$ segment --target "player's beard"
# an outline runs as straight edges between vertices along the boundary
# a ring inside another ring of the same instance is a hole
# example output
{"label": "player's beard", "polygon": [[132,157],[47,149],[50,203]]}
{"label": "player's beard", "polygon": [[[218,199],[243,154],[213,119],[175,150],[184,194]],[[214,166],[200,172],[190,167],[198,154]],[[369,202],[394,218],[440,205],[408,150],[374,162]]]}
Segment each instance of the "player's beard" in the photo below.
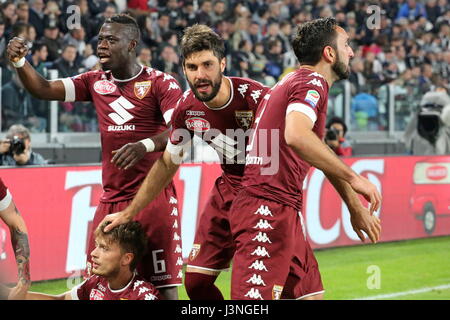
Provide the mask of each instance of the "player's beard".
{"label": "player's beard", "polygon": [[332,69],[337,76],[338,78],[338,80],[347,79],[349,78],[350,71],[349,67],[340,60],[340,58],[339,53],[335,62],[332,66]]}
{"label": "player's beard", "polygon": [[[202,80],[197,82],[195,86],[191,81],[188,81],[190,87],[194,94],[197,99],[203,102],[207,102],[210,101],[215,98],[218,93],[219,92],[222,80],[222,73],[220,72],[219,71],[218,75],[215,80],[212,81],[208,80]],[[204,84],[209,84],[212,88],[212,89],[211,93],[206,95],[202,94],[197,90],[196,86],[201,83]]]}

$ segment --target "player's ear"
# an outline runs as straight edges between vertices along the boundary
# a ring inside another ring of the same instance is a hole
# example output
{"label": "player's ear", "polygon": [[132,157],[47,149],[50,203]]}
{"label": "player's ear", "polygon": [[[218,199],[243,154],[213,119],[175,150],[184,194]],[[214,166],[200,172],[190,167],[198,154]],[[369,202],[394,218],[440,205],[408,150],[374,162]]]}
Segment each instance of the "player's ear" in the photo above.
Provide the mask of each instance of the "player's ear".
{"label": "player's ear", "polygon": [[122,263],[124,266],[128,266],[132,263],[134,258],[134,254],[129,252],[127,253],[125,253],[122,258]]}
{"label": "player's ear", "polygon": [[136,48],[138,44],[139,43],[135,40],[131,40],[128,47],[128,51],[130,52],[136,49]]}
{"label": "player's ear", "polygon": [[225,71],[226,65],[226,59],[224,56],[220,62],[221,69],[222,73]]}
{"label": "player's ear", "polygon": [[333,47],[329,46],[325,46],[323,50],[323,56],[326,62],[333,63],[336,57],[336,52]]}

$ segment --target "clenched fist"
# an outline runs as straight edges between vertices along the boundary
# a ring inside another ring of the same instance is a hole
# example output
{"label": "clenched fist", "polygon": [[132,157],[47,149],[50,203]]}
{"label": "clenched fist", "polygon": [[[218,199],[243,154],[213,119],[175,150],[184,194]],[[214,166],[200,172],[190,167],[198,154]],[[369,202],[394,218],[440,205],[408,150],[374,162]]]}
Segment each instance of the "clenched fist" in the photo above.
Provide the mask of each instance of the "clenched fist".
{"label": "clenched fist", "polygon": [[8,59],[12,62],[16,62],[27,55],[29,48],[28,50],[27,42],[24,38],[15,37],[9,41],[7,48],[7,55]]}

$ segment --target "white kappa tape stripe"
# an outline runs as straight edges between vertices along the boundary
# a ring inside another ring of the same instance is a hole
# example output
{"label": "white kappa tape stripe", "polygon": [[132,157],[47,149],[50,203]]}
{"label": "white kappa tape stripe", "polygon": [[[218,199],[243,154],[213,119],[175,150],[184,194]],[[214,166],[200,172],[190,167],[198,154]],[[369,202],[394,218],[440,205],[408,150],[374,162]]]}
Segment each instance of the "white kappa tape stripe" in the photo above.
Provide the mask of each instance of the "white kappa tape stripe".
{"label": "white kappa tape stripe", "polygon": [[353,299],[354,300],[369,300],[386,299],[398,297],[407,295],[411,295],[416,294],[429,292],[435,290],[443,290],[450,289],[450,284],[445,284],[447,285],[443,285],[432,287],[426,287],[418,289],[387,294],[372,296]]}

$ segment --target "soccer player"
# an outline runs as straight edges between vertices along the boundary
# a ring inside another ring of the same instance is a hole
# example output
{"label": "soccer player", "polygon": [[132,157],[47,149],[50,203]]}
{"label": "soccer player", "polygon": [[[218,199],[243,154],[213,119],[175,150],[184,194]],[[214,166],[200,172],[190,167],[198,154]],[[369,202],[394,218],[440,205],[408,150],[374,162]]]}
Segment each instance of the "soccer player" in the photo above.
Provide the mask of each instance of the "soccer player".
{"label": "soccer player", "polygon": [[143,255],[146,249],[147,242],[146,235],[139,222],[134,221],[119,226],[106,233],[104,230],[105,225],[100,226],[94,231],[95,239],[95,247],[91,254],[93,263],[92,268],[93,275],[80,284],[72,288],[72,290],[56,296],[34,292],[26,292],[22,295],[10,295],[10,299],[12,298],[26,300],[159,300],[160,296],[158,290],[150,283],[135,272],[136,265]]}
{"label": "soccer player", "polygon": [[8,226],[10,230],[12,246],[15,254],[18,272],[18,285],[13,290],[20,292],[20,291],[25,290],[29,287],[31,282],[30,277],[29,261],[30,255],[30,250],[28,238],[28,234],[25,222],[16,207],[9,191],[0,177],[0,219]]}
{"label": "soccer player", "polygon": [[[299,69],[287,75],[271,89],[258,109],[254,125],[254,133],[249,143],[245,171],[242,181],[243,188],[234,199],[230,214],[230,224],[236,247],[232,275],[231,299],[321,299],[324,292],[316,259],[306,237],[302,216],[302,188],[304,179],[311,165],[323,171],[348,206],[354,231],[364,241],[363,231],[368,234],[372,242],[378,242],[380,231],[380,220],[372,214],[380,207],[381,196],[374,185],[343,163],[323,142],[327,108],[327,97],[329,88],[335,81],[349,77],[349,61],[354,54],[348,43],[348,36],[332,17],[311,21],[300,25],[292,44],[300,65]],[[370,211],[363,207],[356,193],[363,195],[371,204]]]}
{"label": "soccer player", "polygon": [[235,195],[239,189],[245,163],[246,131],[251,125],[258,106],[268,88],[253,80],[235,77],[227,77],[223,75],[226,65],[223,40],[206,25],[195,25],[186,29],[181,42],[184,71],[191,89],[185,92],[173,113],[172,122],[171,137],[166,151],[151,170],[132,204],[121,213],[130,219],[144,206],[155,197],[176,172],[178,165],[172,155],[178,155],[180,151],[188,149],[194,135],[198,136],[215,149],[221,159],[222,174],[215,183],[198,225],[193,247],[190,254],[185,276],[185,287],[190,298],[196,300],[223,299],[222,292],[213,284],[221,271],[228,268],[234,253],[234,248],[228,220],[228,212]]}
{"label": "soccer player", "polygon": [[[138,189],[149,169],[161,153],[149,151],[164,150],[167,139],[159,139],[164,135],[173,110],[182,92],[177,82],[172,76],[151,68],[139,65],[136,61],[136,50],[140,37],[139,29],[134,19],[126,15],[116,15],[106,20],[99,33],[97,52],[103,70],[87,72],[71,78],[48,81],[41,77],[23,57],[27,50],[23,40],[14,37],[8,45],[7,53],[26,89],[39,99],[67,101],[93,101],[98,117],[102,148],[102,159],[103,193],[96,211],[93,223],[93,231],[106,215],[126,208]],[[148,235],[149,243],[149,251],[138,267],[139,273],[158,288],[165,298],[176,299],[178,295],[176,286],[181,285],[182,273],[181,241],[179,228],[174,229],[173,225],[180,225],[174,185],[170,182],[158,198],[140,212],[136,219],[141,222]],[[90,253],[95,245],[91,234],[88,251]],[[142,150],[148,151],[141,160]],[[87,270],[92,262],[87,261]]]}

